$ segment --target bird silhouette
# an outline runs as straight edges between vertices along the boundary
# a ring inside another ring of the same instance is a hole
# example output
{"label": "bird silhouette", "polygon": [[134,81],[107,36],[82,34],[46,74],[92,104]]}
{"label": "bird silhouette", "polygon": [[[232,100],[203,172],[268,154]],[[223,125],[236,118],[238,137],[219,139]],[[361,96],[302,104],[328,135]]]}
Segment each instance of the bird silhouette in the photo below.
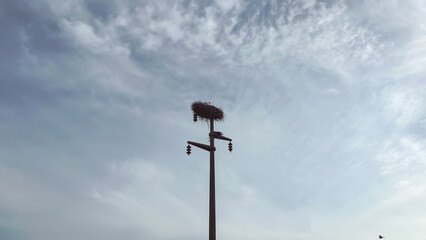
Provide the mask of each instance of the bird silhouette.
{"label": "bird silhouette", "polygon": [[383,236],[379,235],[379,239],[385,238]]}

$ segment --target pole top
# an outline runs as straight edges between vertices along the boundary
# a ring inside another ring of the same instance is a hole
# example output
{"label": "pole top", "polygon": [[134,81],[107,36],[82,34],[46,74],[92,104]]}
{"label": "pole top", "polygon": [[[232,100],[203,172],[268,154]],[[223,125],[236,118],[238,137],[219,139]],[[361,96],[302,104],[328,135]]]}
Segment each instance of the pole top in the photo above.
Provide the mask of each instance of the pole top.
{"label": "pole top", "polygon": [[194,101],[196,102],[192,103],[191,108],[194,114],[194,116],[198,116],[203,120],[209,121],[207,120],[222,121],[223,121],[224,117],[224,113],[223,113],[222,109],[219,108],[213,105],[209,102]]}

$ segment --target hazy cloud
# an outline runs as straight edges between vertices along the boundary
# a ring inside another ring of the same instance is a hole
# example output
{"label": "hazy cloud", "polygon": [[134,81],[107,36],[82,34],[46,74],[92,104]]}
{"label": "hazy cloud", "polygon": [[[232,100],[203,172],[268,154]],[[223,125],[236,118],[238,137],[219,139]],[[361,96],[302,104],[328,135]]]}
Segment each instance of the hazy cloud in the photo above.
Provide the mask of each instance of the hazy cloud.
{"label": "hazy cloud", "polygon": [[0,70],[0,239],[198,239],[208,236],[208,166],[206,153],[194,150],[189,159],[185,153],[186,140],[207,141],[207,124],[193,123],[189,106],[194,100],[211,101],[225,110],[225,122],[215,126],[234,140],[234,152],[228,154],[225,143],[218,143],[217,159],[217,236],[222,239],[306,239],[373,238],[380,234],[395,238],[416,238],[425,234],[426,218],[419,213],[426,211],[425,162],[425,72],[426,6],[421,0],[401,1],[359,1],[285,0],[183,1],[86,0],[70,1],[39,0],[35,1],[3,1],[0,5]]}

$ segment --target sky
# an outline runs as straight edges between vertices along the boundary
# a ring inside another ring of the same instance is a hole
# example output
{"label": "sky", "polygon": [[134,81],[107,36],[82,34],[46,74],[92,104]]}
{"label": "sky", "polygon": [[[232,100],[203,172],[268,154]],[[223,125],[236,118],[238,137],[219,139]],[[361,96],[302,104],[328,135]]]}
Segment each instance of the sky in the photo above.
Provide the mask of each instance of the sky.
{"label": "sky", "polygon": [[170,0],[163,1],[146,0],[1,0],[0,8],[0,240],[84,240],[103,239],[192,240],[208,238],[208,203],[209,165],[207,152],[193,147],[191,156],[186,155],[187,140],[208,143],[208,124],[193,121],[190,106],[193,101],[209,101],[223,109],[226,120],[215,125],[216,130],[233,139],[234,152],[227,152],[227,142],[216,141],[216,199],[217,239],[230,240],[298,240],[377,239],[380,234],[391,240],[425,240],[426,233],[426,2],[422,0]]}

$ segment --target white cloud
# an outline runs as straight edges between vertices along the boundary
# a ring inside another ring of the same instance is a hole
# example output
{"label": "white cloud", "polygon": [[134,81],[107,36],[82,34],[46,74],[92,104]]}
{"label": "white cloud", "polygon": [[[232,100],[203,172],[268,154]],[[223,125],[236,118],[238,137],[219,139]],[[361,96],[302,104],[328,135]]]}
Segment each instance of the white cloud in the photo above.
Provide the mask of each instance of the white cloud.
{"label": "white cloud", "polygon": [[396,174],[400,177],[397,183],[405,184],[408,178],[412,178],[414,179],[422,175],[422,172],[426,170],[426,164],[423,160],[424,155],[426,154],[426,150],[421,142],[416,141],[411,138],[404,137],[396,142],[394,141],[387,141],[384,145],[384,149],[382,149],[378,156],[378,160],[384,165],[381,168],[383,174]]}
{"label": "white cloud", "polygon": [[[348,8],[343,4],[336,4],[329,8],[323,4],[307,1],[300,4],[285,6],[273,1],[270,10],[280,17],[275,22],[276,27],[256,23],[259,14],[263,14],[262,4],[248,11],[237,3],[229,4],[237,7],[226,10],[222,10],[223,4],[219,3],[219,8],[214,4],[207,7],[205,16],[200,17],[195,14],[196,7],[192,2],[189,8],[183,8],[179,3],[169,4],[154,2],[147,2],[145,8],[137,8],[135,12],[122,11],[110,22],[103,26],[116,35],[124,29],[132,38],[140,40],[142,49],[157,51],[161,49],[174,51],[178,54],[182,54],[181,46],[185,46],[192,58],[219,57],[227,64],[247,64],[272,63],[280,59],[291,58],[319,67],[326,68],[333,66],[333,70],[343,72],[352,70],[358,66],[378,63],[386,44],[378,42],[378,35],[364,27],[358,26],[347,16]],[[91,27],[83,23],[70,23],[65,20],[65,27],[76,37],[77,41],[93,51],[100,52],[126,53],[126,49],[120,42],[108,40],[108,35],[102,38],[94,33]],[[242,13],[248,18],[244,23],[239,18]],[[241,25],[240,31],[233,32],[234,27]]]}
{"label": "white cloud", "polygon": [[[111,181],[122,182],[118,187],[100,186],[102,189],[94,189],[91,196],[98,201],[106,205],[110,213],[116,213],[126,223],[120,223],[143,235],[150,236],[155,239],[167,239],[192,237],[201,235],[202,229],[200,224],[204,222],[195,208],[185,201],[187,197],[183,199],[173,193],[179,191],[179,189],[170,189],[177,185],[178,180],[170,170],[166,169],[162,169],[157,166],[142,160],[135,160],[133,161],[126,161],[110,164],[110,175]],[[112,215],[105,221],[113,221],[114,216]]]}
{"label": "white cloud", "polygon": [[[225,155],[220,144],[217,151],[218,235],[224,239],[339,239],[344,235],[348,239],[367,238],[377,234],[378,229],[395,231],[397,225],[404,229],[398,234],[424,234],[424,218],[417,213],[424,209],[425,190],[424,135],[419,129],[424,125],[425,88],[424,81],[424,28],[421,1],[364,1],[355,3],[342,1],[324,3],[308,1],[216,1],[128,1],[116,2],[113,12],[106,8],[105,19],[89,11],[85,1],[64,2],[48,1],[61,43],[68,51],[49,55],[37,54],[44,49],[35,49],[31,26],[21,26],[25,53],[18,59],[21,64],[0,95],[3,105],[10,106],[2,114],[0,146],[2,188],[10,189],[11,195],[1,194],[0,205],[14,219],[7,224],[23,231],[34,239],[57,239],[64,235],[70,239],[174,239],[199,239],[207,234],[208,174],[207,156],[194,151],[190,158],[185,158],[185,141],[193,137],[207,142],[206,130],[192,124],[189,103],[197,99],[212,101],[223,107],[226,113],[226,122],[216,126],[234,140],[235,152]],[[21,96],[39,107],[29,113],[17,107]],[[133,161],[114,162],[105,169],[105,162],[112,159],[137,159]],[[44,79],[27,87],[26,79]],[[49,24],[42,22],[40,28],[49,28]],[[54,165],[44,159],[55,159]]]}
{"label": "white cloud", "polygon": [[121,45],[121,43],[107,36],[102,37],[96,34],[95,33],[93,27],[83,22],[78,21],[72,22],[66,20],[62,20],[61,24],[65,31],[82,47],[96,54],[103,54],[120,55],[129,56],[129,50],[125,47]]}
{"label": "white cloud", "polygon": [[386,111],[388,117],[392,122],[393,118],[397,124],[405,125],[419,120],[423,112],[425,99],[424,98],[426,90],[422,88],[410,89],[404,89],[398,88],[396,89],[384,91],[383,95],[385,103]]}
{"label": "white cloud", "polygon": [[329,88],[329,90],[328,88],[326,92],[330,94],[338,94],[339,92],[337,89],[333,88]]}

